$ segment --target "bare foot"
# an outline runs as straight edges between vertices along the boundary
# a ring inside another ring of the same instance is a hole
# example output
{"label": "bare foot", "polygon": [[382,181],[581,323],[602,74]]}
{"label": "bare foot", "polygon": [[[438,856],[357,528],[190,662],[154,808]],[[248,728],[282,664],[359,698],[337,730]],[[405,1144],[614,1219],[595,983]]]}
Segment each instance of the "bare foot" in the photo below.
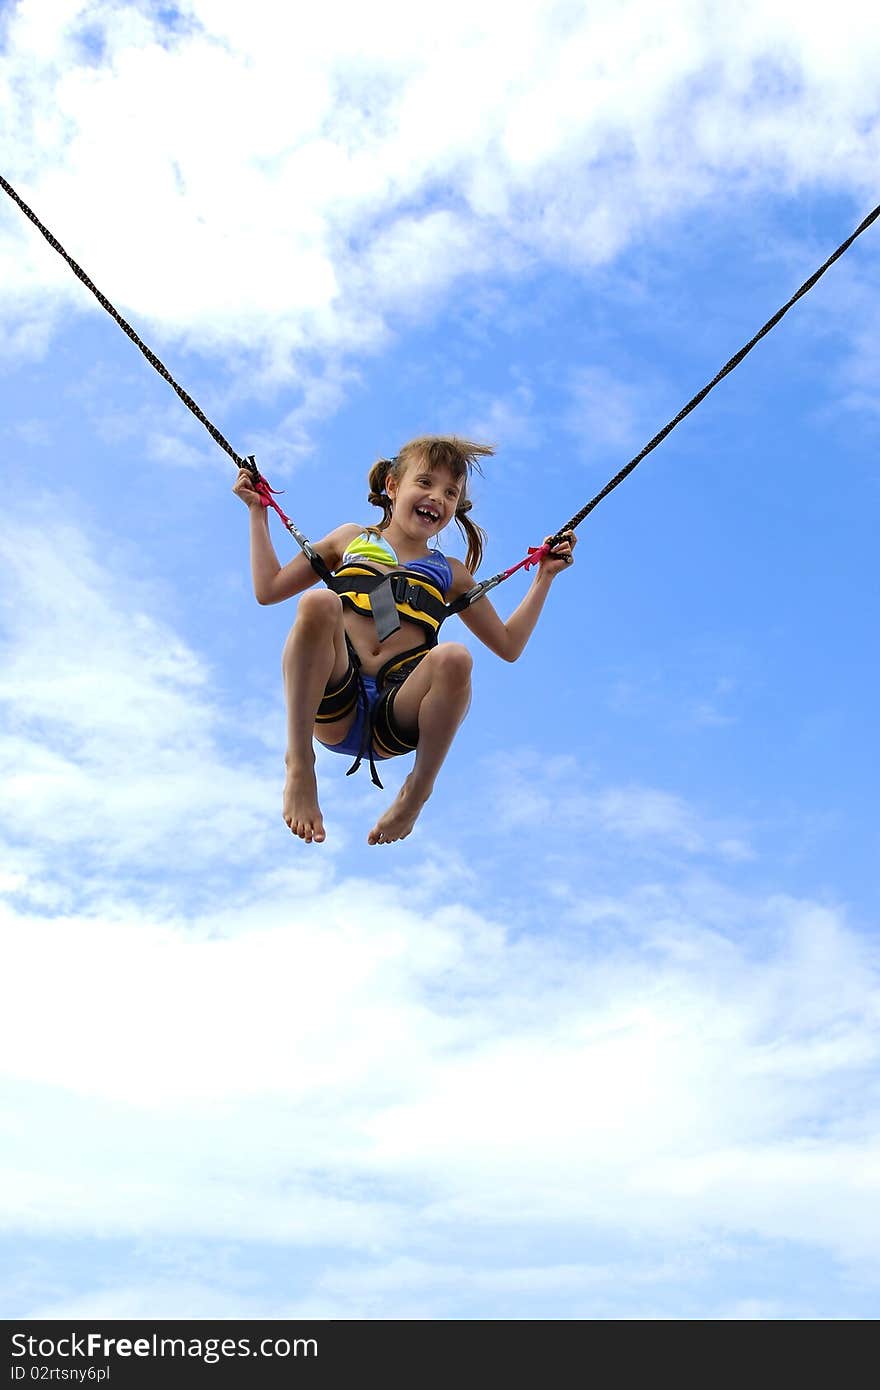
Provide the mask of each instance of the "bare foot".
{"label": "bare foot", "polygon": [[288,765],[283,796],[283,817],[291,832],[308,843],[325,841],[325,834],[322,816],[318,802],[316,777],[313,763],[302,763],[294,765]]}
{"label": "bare foot", "polygon": [[368,835],[368,843],[372,845],[390,843],[407,837],[411,832],[420,813],[430,794],[430,791],[420,791],[412,783],[412,774],[403,783],[396,799]]}

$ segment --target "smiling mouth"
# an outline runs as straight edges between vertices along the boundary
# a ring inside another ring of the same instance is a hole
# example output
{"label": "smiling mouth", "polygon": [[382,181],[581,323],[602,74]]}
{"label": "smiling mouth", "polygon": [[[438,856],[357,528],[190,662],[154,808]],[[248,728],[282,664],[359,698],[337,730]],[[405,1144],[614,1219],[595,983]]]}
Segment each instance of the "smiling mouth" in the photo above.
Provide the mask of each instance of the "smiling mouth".
{"label": "smiling mouth", "polygon": [[417,507],[415,510],[417,515],[433,524],[440,520],[439,514],[428,508]]}

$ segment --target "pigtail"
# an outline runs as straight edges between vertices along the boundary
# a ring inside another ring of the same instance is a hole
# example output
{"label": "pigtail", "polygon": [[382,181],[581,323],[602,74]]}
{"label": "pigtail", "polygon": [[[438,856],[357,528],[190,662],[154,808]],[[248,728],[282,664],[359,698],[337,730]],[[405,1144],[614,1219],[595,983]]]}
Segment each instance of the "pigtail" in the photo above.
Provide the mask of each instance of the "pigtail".
{"label": "pigtail", "polygon": [[466,540],[468,547],[465,566],[471,574],[475,574],[482,562],[483,552],[487,539],[487,533],[466,515],[471,511],[473,503],[465,497],[459,504],[456,510],[455,519],[456,524]]}
{"label": "pigtail", "polygon": [[390,523],[392,515],[392,504],[386,490],[388,476],[397,462],[397,458],[380,460],[373,466],[368,476],[368,485],[369,489],[368,500],[372,505],[380,507],[383,512],[383,517],[377,528],[367,528],[380,531],[386,529]]}

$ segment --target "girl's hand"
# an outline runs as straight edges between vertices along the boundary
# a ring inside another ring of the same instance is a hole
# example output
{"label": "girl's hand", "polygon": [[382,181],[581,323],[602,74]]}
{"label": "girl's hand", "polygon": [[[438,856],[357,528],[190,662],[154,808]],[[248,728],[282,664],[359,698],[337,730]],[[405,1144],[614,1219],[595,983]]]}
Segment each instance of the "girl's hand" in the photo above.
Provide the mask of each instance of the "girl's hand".
{"label": "girl's hand", "polygon": [[[540,562],[539,571],[552,578],[574,563],[573,549],[577,542],[577,539],[573,532],[563,532],[561,541]],[[545,545],[551,539],[548,535],[544,541]]]}
{"label": "girl's hand", "polygon": [[232,490],[249,508],[258,507],[262,509],[263,505],[260,498],[253,485],[253,476],[248,469],[241,469]]}

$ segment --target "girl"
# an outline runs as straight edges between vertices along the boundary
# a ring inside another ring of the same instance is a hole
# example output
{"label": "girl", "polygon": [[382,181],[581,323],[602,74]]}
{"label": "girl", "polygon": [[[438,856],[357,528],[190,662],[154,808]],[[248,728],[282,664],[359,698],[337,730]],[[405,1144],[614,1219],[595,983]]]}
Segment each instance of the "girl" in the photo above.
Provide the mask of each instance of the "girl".
{"label": "girl", "polygon": [[[485,535],[469,518],[468,478],[479,457],[494,454],[494,448],[453,437],[427,436],[408,442],[394,459],[380,461],[371,469],[369,501],[383,509],[383,519],[376,528],[344,523],[313,547],[336,577],[337,592],[323,586],[302,552],[282,567],[269,537],[268,516],[247,470],[241,470],[233,490],[249,508],[252,575],[257,602],[269,605],[302,593],[282,657],[288,728],[283,817],[292,832],[307,843],[326,839],[317,793],[313,737],[328,749],[371,761],[415,750],[416,760],[395,801],[367,835],[369,844],[387,844],[409,836],[470,703],[471,654],[455,641],[436,645],[436,629],[443,606],[474,586]],[[485,596],[459,614],[469,629],[493,652],[511,663],[519,657],[532,633],[555,575],[573,562],[574,535],[570,535],[539,562],[529,592],[505,623]],[[466,564],[428,547],[454,518],[469,544]]]}

